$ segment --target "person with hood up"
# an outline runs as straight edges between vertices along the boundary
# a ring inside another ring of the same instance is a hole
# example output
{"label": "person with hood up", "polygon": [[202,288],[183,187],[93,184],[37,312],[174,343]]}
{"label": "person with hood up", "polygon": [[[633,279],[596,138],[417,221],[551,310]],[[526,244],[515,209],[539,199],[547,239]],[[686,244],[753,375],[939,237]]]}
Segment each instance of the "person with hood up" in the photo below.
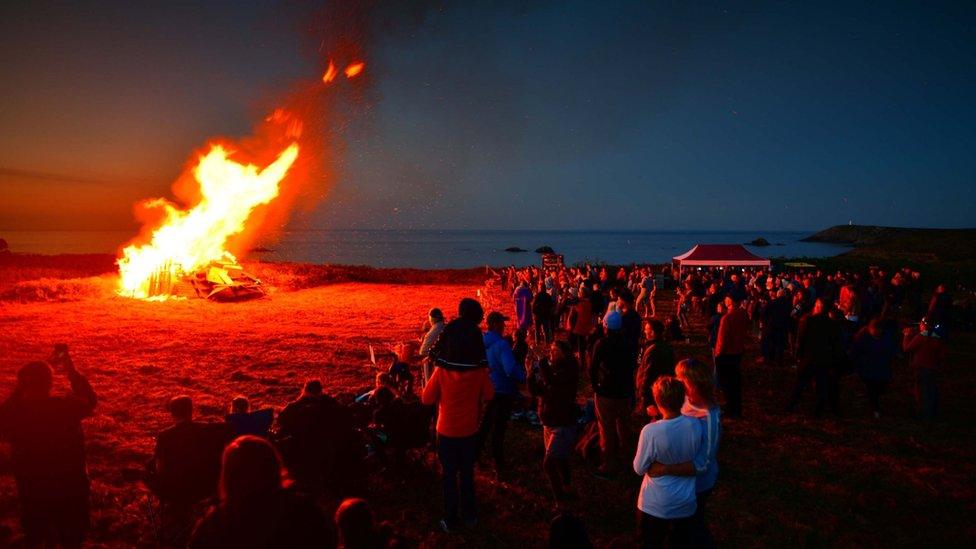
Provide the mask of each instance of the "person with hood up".
{"label": "person with hood up", "polygon": [[488,372],[486,350],[479,326],[484,314],[480,303],[468,297],[459,303],[459,317],[448,323],[431,352],[435,365],[435,369],[422,394],[422,402],[429,406],[437,405],[437,451],[443,472],[443,489],[445,504],[445,516],[438,524],[443,531],[450,532],[458,527],[461,520],[472,526],[477,523],[477,514],[474,481],[474,467],[477,451],[477,436],[481,412],[484,404],[495,395]]}

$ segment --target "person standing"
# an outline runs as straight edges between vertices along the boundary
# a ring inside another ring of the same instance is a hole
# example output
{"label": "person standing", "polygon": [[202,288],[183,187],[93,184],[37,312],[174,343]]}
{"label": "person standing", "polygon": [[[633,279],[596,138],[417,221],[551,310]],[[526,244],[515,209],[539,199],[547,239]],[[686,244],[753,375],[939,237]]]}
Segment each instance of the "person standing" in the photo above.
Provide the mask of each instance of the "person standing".
{"label": "person standing", "polygon": [[543,467],[550,484],[557,506],[563,506],[573,494],[571,480],[570,460],[577,434],[576,424],[578,412],[576,401],[579,376],[579,365],[573,356],[569,345],[564,341],[555,341],[550,345],[549,360],[541,360],[528,379],[529,390],[533,396],[539,397],[539,415],[543,425],[543,436],[545,448]]}
{"label": "person standing", "polygon": [[903,350],[910,355],[909,364],[915,372],[916,378],[916,398],[920,405],[922,417],[926,419],[934,419],[938,411],[938,373],[944,366],[947,354],[947,347],[945,341],[936,333],[932,329],[927,319],[922,319],[917,330],[910,327],[905,329],[903,333]]}
{"label": "person standing", "polygon": [[741,365],[750,327],[750,322],[747,312],[740,306],[740,302],[733,295],[727,295],[724,300],[726,311],[720,322],[714,352],[716,369],[719,385],[725,397],[726,403],[726,416],[733,418],[741,417]]}
{"label": "person standing", "polygon": [[786,410],[791,411],[796,407],[804,391],[811,381],[815,379],[817,395],[815,413],[818,417],[823,413],[824,407],[829,405],[833,413],[839,412],[839,381],[838,368],[844,354],[841,329],[839,323],[830,318],[824,300],[817,298],[810,314],[801,319],[797,334],[796,356],[798,363],[798,380]]}
{"label": "person standing", "polygon": [[534,338],[537,343],[543,343],[547,344],[552,340],[554,333],[554,322],[553,318],[555,311],[555,302],[550,293],[541,288],[532,301],[532,313],[534,317]]}
{"label": "person standing", "polygon": [[851,348],[851,356],[856,370],[865,385],[869,403],[874,417],[879,418],[881,414],[880,398],[886,391],[892,376],[892,363],[899,350],[895,335],[890,330],[886,330],[883,322],[879,317],[875,317],[853,337]]}
{"label": "person standing", "polygon": [[569,323],[571,342],[574,352],[576,352],[582,367],[585,368],[587,364],[588,339],[594,328],[593,317],[593,305],[588,287],[581,286],[579,292],[579,297],[572,306],[569,317]]}
{"label": "person standing", "polygon": [[644,323],[644,333],[647,342],[641,355],[637,372],[637,387],[638,409],[639,414],[644,414],[648,406],[654,405],[652,390],[653,384],[662,375],[674,375],[674,353],[672,347],[665,339],[665,325],[657,319],[646,319]]}
{"label": "person standing", "polygon": [[478,432],[478,453],[480,454],[487,439],[491,437],[491,452],[497,475],[503,475],[505,470],[504,440],[513,405],[519,395],[519,386],[525,383],[526,379],[524,364],[517,363],[513,354],[511,345],[504,337],[505,323],[509,318],[494,310],[487,317],[487,330],[484,334],[483,339],[487,358],[489,375],[494,391],[494,396],[488,404]]}
{"label": "person standing", "polygon": [[476,300],[465,298],[459,303],[459,317],[449,323],[431,352],[436,367],[422,394],[422,402],[429,406],[437,405],[438,413],[436,427],[438,456],[442,466],[445,516],[438,524],[446,533],[455,530],[462,520],[472,527],[477,521],[477,515],[474,474],[480,414],[485,403],[495,395],[487,368],[486,351],[479,326],[484,315],[482,307]]}
{"label": "person standing", "polygon": [[656,461],[646,473],[654,479],[665,475],[694,476],[697,503],[694,518],[694,546],[707,548],[716,546],[706,519],[706,504],[717,480],[718,472],[717,452],[721,436],[720,411],[714,392],[714,378],[710,367],[699,361],[692,359],[684,359],[676,367],[677,377],[684,385],[686,397],[681,409],[683,415],[699,419],[702,423],[703,431],[703,443],[694,461],[667,465]]}
{"label": "person standing", "polygon": [[621,455],[628,454],[632,444],[630,420],[635,394],[635,359],[631,345],[621,332],[622,318],[618,312],[611,312],[606,315],[604,322],[607,333],[595,343],[590,363],[590,382],[595,395],[595,404],[602,456],[602,462],[597,475],[606,478],[616,474],[620,465]]}
{"label": "person standing", "polygon": [[696,418],[680,414],[685,398],[684,385],[674,377],[664,375],[655,382],[653,389],[656,406],[664,419],[649,423],[642,429],[633,463],[633,471],[643,478],[637,502],[641,547],[663,547],[666,540],[670,540],[672,547],[688,547],[692,545],[695,525],[694,516],[696,509],[696,480],[694,476],[667,475],[655,477],[648,474],[653,464],[676,465],[693,461],[699,453],[703,444],[703,423]]}
{"label": "person standing", "polygon": [[514,303],[516,312],[517,330],[530,330],[533,326],[532,304],[533,298],[533,294],[528,281],[523,280],[513,294]]}
{"label": "person standing", "polygon": [[[92,415],[97,398],[89,382],[74,366],[66,345],[59,344],[48,362],[30,362],[18,371],[16,385],[12,393],[0,406],[0,439],[11,445],[11,468],[17,487],[21,510],[21,522],[28,547],[43,546],[81,547],[90,525],[89,508],[90,482],[86,467],[85,442],[80,420]],[[53,372],[52,365],[62,370],[70,382],[71,393],[65,396],[52,396]]]}
{"label": "person standing", "polygon": [[421,341],[421,345],[418,352],[423,359],[422,370],[423,383],[424,385],[432,373],[433,365],[431,361],[427,359],[428,355],[444,329],[445,325],[445,321],[443,313],[439,308],[433,308],[429,311],[428,318],[430,328],[423,337]]}

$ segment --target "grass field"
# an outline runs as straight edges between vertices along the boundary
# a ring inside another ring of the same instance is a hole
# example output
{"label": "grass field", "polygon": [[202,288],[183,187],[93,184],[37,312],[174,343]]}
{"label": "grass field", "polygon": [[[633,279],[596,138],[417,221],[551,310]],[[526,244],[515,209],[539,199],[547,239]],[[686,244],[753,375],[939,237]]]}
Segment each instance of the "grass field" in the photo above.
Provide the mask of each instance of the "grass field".
{"label": "grass field", "polygon": [[[367,345],[384,349],[391,343],[416,337],[426,311],[435,305],[452,314],[460,297],[473,296],[481,287],[472,273],[451,284],[448,274],[436,284],[421,284],[424,275],[413,273],[415,284],[318,280],[296,267],[260,266],[265,281],[286,280],[270,298],[240,304],[219,304],[196,300],[149,303],[114,297],[111,279],[99,275],[100,266],[48,265],[19,267],[12,261],[0,267],[0,395],[10,391],[17,368],[29,360],[46,357],[55,342],[68,342],[79,368],[88,373],[101,400],[95,416],[85,422],[93,490],[93,543],[104,547],[152,543],[152,533],[146,517],[145,491],[136,478],[151,451],[154,434],[168,422],[163,407],[168,398],[182,392],[193,396],[202,415],[217,418],[235,394],[248,395],[257,406],[281,407],[295,397],[303,380],[318,376],[332,392],[352,391],[369,384],[375,372],[367,364]],[[794,380],[794,370],[765,367],[745,361],[745,419],[725,422],[719,457],[721,472],[710,506],[710,522],[719,543],[736,546],[832,545],[847,546],[971,545],[976,535],[972,518],[976,509],[976,430],[973,426],[976,343],[972,334],[955,334],[950,349],[951,361],[942,378],[943,421],[927,423],[914,419],[910,372],[900,363],[880,421],[869,417],[857,378],[843,380],[843,418],[822,420],[779,412]],[[517,422],[510,430],[509,449],[514,467],[508,482],[497,483],[489,472],[477,474],[482,523],[474,530],[446,536],[432,530],[440,514],[439,481],[435,464],[406,478],[378,476],[365,489],[380,515],[416,541],[428,546],[537,547],[545,541],[552,506],[541,470],[541,433]],[[605,481],[590,476],[577,461],[574,472],[581,497],[577,509],[597,546],[633,539],[637,476]],[[19,534],[15,493],[5,447],[0,454],[0,546],[15,542]],[[705,354],[700,326],[689,344],[678,346],[678,357]],[[497,294],[491,297],[507,306],[511,301]],[[73,291],[51,290],[59,285]]]}

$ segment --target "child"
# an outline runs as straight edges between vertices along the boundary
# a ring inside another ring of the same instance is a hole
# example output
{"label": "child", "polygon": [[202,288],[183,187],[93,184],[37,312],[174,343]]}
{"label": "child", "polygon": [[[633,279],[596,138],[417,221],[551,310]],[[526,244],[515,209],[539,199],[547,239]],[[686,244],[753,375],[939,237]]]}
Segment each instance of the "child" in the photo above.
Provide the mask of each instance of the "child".
{"label": "child", "polygon": [[681,415],[681,409],[685,399],[684,384],[673,376],[662,376],[654,383],[653,394],[656,405],[663,419],[648,424],[642,429],[633,466],[636,473],[644,476],[637,503],[640,517],[639,529],[642,547],[661,547],[669,537],[672,546],[690,546],[694,532],[694,515],[696,508],[696,484],[694,476],[662,476],[654,478],[646,474],[653,463],[676,464],[692,461],[698,453],[702,443],[702,423],[697,418]]}

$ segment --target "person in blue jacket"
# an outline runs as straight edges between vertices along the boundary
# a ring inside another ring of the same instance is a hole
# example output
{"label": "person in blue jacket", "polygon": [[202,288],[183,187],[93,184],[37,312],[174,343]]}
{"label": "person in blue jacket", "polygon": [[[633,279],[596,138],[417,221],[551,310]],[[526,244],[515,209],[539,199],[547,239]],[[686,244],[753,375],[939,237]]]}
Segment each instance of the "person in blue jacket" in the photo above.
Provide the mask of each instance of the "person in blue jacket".
{"label": "person in blue jacket", "polygon": [[514,356],[510,342],[504,338],[505,322],[510,319],[499,312],[495,311],[488,314],[486,321],[488,329],[484,334],[483,340],[485,346],[489,370],[489,376],[495,392],[494,398],[488,404],[478,432],[478,449],[480,453],[487,439],[491,437],[491,454],[497,473],[502,474],[505,468],[504,439],[513,404],[520,394],[520,387],[526,382],[526,374],[523,364],[518,364]]}

